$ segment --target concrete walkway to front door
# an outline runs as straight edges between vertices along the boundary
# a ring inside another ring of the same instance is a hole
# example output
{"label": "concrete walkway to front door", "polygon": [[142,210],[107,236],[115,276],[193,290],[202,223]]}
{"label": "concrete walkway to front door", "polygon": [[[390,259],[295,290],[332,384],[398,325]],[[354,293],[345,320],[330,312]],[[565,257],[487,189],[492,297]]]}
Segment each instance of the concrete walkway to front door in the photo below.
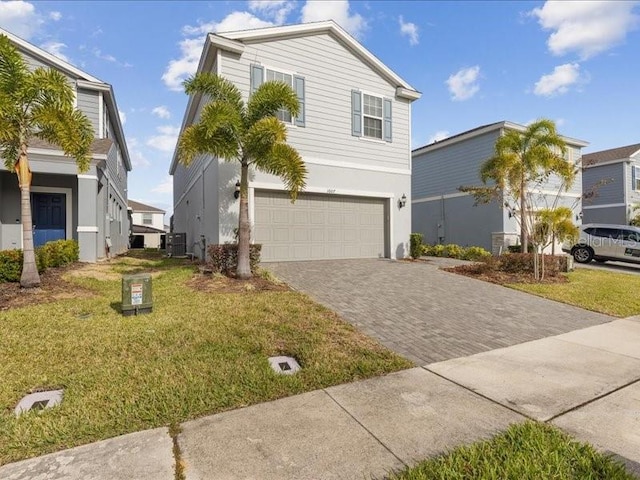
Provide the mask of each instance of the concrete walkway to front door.
{"label": "concrete walkway to front door", "polygon": [[456,358],[530,341],[612,321],[613,318],[474,279],[440,270],[446,259],[437,259],[427,262],[407,262],[378,259],[268,263],[264,266],[294,288],[306,293],[391,349],[420,365]]}

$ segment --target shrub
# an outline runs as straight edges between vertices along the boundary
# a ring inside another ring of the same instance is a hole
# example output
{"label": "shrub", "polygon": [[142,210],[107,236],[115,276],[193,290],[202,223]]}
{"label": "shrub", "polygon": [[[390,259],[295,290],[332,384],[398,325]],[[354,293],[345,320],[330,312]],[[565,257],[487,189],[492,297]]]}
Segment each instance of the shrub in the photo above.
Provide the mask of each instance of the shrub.
{"label": "shrub", "polygon": [[464,250],[462,258],[463,260],[474,261],[481,261],[484,259],[491,257],[491,253],[483,248],[477,246],[473,246],[465,249]]}
{"label": "shrub", "polygon": [[6,250],[0,251],[0,282],[15,282],[19,281],[22,271],[23,255],[21,250],[13,249],[15,250]]}
{"label": "shrub", "polygon": [[419,233],[410,233],[410,256],[414,259],[419,258],[422,254],[422,247],[423,235]]}
{"label": "shrub", "polygon": [[[534,255],[530,253],[525,254],[521,253],[508,253],[499,257],[499,263],[498,270],[507,273],[519,273],[534,274]],[[544,255],[544,259],[545,275],[552,276],[557,276],[559,273],[567,271],[567,257],[563,255],[559,256]]]}
{"label": "shrub", "polygon": [[444,248],[443,256],[449,258],[460,259],[463,257],[464,249],[458,245],[454,244],[446,244]]}
{"label": "shrub", "polygon": [[474,246],[465,248],[455,244],[440,245],[430,245],[424,244],[422,248],[423,255],[427,256],[444,257],[474,261],[480,261],[491,256],[491,253],[481,247]]}
{"label": "shrub", "polygon": [[[215,244],[209,246],[207,250],[209,258],[208,265],[213,272],[228,274],[235,272],[237,265],[237,256],[238,244]],[[256,272],[260,262],[261,244],[250,244],[250,266],[252,273]]]}

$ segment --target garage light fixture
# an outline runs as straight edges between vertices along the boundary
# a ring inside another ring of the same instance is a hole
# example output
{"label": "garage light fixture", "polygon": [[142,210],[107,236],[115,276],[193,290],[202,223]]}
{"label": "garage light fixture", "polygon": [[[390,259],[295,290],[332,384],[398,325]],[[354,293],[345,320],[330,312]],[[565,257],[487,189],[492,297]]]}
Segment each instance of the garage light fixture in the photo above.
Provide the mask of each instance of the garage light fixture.
{"label": "garage light fixture", "polygon": [[234,196],[235,199],[238,199],[240,195],[240,185],[241,187],[240,181],[237,181],[235,185]]}
{"label": "garage light fixture", "polygon": [[398,208],[400,209],[406,206],[407,199],[406,194],[403,193],[403,194],[399,200],[398,201]]}

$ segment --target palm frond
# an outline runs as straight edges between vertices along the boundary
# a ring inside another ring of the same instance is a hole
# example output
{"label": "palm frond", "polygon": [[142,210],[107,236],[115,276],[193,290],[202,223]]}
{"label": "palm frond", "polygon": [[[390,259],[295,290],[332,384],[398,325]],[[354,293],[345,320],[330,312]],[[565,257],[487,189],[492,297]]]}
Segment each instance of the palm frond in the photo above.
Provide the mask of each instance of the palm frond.
{"label": "palm frond", "polygon": [[12,96],[21,89],[25,78],[29,73],[26,63],[16,48],[6,35],[0,35],[0,92]]}
{"label": "palm frond", "polygon": [[279,110],[284,109],[290,112],[292,116],[298,115],[300,107],[297,96],[291,87],[283,82],[273,81],[269,81],[262,84],[251,96],[247,105],[247,121],[249,126],[261,119],[270,116],[274,116]]}
{"label": "palm frond", "polygon": [[188,95],[200,94],[208,96],[211,102],[226,102],[236,107],[241,114],[243,112],[244,106],[241,93],[235,85],[227,79],[216,74],[208,72],[202,72],[186,79],[183,83],[185,91]]}
{"label": "palm frond", "polygon": [[237,138],[228,130],[220,129],[213,135],[208,134],[206,124],[198,123],[184,129],[178,141],[177,150],[177,157],[180,162],[187,166],[191,164],[194,159],[201,155],[208,154],[229,160],[237,159],[239,155],[239,146]]}
{"label": "palm frond", "polygon": [[73,88],[66,77],[58,70],[51,68],[40,68],[34,70],[29,76],[28,81],[33,85],[33,89],[36,93],[36,103],[43,105],[47,105],[67,107],[73,107],[74,95]]}
{"label": "palm frond", "polygon": [[198,123],[204,126],[207,136],[211,137],[216,135],[219,132],[227,132],[232,135],[239,137],[242,133],[243,122],[239,111],[230,103],[219,101],[213,101],[206,104],[203,109]]}
{"label": "palm frond", "polygon": [[280,177],[284,183],[291,196],[292,202],[296,199],[299,192],[305,187],[306,183],[307,170],[304,162],[298,152],[292,147],[284,143],[278,143],[273,145],[270,152],[267,155],[254,159],[254,166],[259,170]]}
{"label": "palm frond", "polygon": [[245,136],[245,151],[250,159],[260,158],[269,154],[274,144],[286,142],[287,134],[286,126],[275,117],[266,117],[257,121],[250,127]]}

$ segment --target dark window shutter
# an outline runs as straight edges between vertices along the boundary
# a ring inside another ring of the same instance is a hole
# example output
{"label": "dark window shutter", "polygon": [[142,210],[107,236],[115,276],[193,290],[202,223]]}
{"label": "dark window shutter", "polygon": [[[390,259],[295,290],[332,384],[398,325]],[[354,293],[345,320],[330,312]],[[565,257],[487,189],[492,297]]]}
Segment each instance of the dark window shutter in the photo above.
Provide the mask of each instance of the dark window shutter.
{"label": "dark window shutter", "polygon": [[298,116],[296,116],[294,121],[296,126],[304,127],[306,118],[305,109],[305,78],[298,76],[294,76],[293,79],[294,90],[297,96],[300,105]]}
{"label": "dark window shutter", "polygon": [[637,189],[637,169],[636,165],[631,167],[632,171],[632,189],[635,190]]}
{"label": "dark window shutter", "polygon": [[392,103],[391,99],[385,98],[383,100],[383,122],[384,120],[383,137],[384,141],[388,142],[392,142]]}
{"label": "dark window shutter", "polygon": [[264,74],[264,69],[261,65],[253,64],[250,67],[250,91],[251,95],[263,82]]}
{"label": "dark window shutter", "polygon": [[352,90],[352,135],[358,137],[362,136],[362,99],[361,92],[356,90]]}

